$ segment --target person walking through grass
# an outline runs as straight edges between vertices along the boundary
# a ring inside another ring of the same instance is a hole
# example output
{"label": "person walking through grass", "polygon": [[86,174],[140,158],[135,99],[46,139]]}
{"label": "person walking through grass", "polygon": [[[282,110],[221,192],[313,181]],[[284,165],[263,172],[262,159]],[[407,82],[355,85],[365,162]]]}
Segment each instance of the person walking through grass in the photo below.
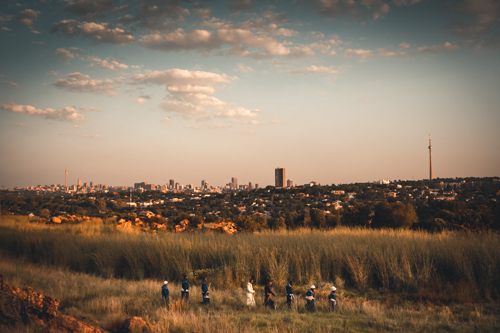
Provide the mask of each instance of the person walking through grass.
{"label": "person walking through grass", "polygon": [[203,305],[207,305],[210,304],[209,291],[209,287],[207,284],[207,279],[208,278],[204,277],[201,287],[202,292],[202,296],[203,300],[201,304]]}
{"label": "person walking through grass", "polygon": [[267,306],[271,308],[271,309],[275,309],[275,304],[273,298],[272,300],[272,296],[276,296],[275,295],[271,288],[273,283],[273,281],[269,281],[267,285],[265,287],[265,291],[264,289],[265,295],[264,306]]}
{"label": "person walking through grass", "polygon": [[255,292],[253,288],[254,279],[250,279],[247,285],[247,306],[251,307],[255,307],[256,306],[255,299]]}
{"label": "person walking through grass", "polygon": [[181,285],[181,301],[186,301],[184,302],[189,303],[189,286],[188,275],[185,275]]}
{"label": "person walking through grass", "polygon": [[285,304],[288,305],[289,308],[291,308],[291,304],[294,300],[294,296],[292,288],[293,283],[291,282],[293,281],[289,281],[287,285],[286,286],[286,292],[287,298]]}
{"label": "person walking through grass", "polygon": [[331,287],[332,290],[328,298],[329,300],[331,310],[334,311],[336,307],[336,293],[335,295],[336,287],[334,286]]}
{"label": "person walking through grass", "polygon": [[314,311],[315,309],[315,287],[313,284],[310,289],[306,292],[306,306],[305,304],[306,309],[310,311]]}
{"label": "person walking through grass", "polygon": [[168,281],[164,281],[164,283],[161,289],[162,299],[162,303],[166,305],[167,309],[169,308],[169,296]]}

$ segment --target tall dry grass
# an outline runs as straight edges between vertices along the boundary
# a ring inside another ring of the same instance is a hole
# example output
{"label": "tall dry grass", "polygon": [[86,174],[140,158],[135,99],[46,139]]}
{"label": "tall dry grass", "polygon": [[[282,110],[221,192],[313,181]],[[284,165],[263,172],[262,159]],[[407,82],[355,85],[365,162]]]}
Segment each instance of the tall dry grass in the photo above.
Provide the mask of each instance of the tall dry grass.
{"label": "tall dry grass", "polygon": [[212,305],[205,307],[200,305],[201,293],[198,285],[192,286],[190,307],[180,306],[180,285],[174,282],[170,283],[170,288],[173,306],[169,311],[160,302],[160,288],[163,281],[147,279],[140,281],[98,277],[92,275],[72,272],[67,269],[35,265],[17,260],[0,257],[0,270],[5,276],[6,283],[19,287],[29,286],[38,291],[61,299],[60,313],[70,315],[92,324],[114,332],[127,317],[139,316],[146,320],[151,332],[301,332],[487,332],[493,332],[499,328],[498,306],[492,310],[493,303],[473,305],[456,305],[446,306],[417,304],[403,301],[394,305],[392,298],[384,299],[370,299],[363,295],[353,295],[351,291],[339,288],[338,294],[339,306],[335,312],[330,312],[324,295],[328,294],[329,284],[319,284],[318,289],[317,311],[313,313],[304,311],[304,298],[299,297],[290,310],[283,306],[285,291],[276,288],[278,309],[273,312],[263,306],[263,286],[257,286],[257,308],[250,310],[245,307],[245,291],[241,288],[230,290],[213,289],[211,293]]}
{"label": "tall dry grass", "polygon": [[42,264],[68,268],[74,271],[94,274],[99,276],[141,280],[150,278],[180,281],[184,274],[189,274],[193,277],[208,276],[215,287],[228,289],[242,287],[252,275],[261,284],[272,278],[278,287],[283,287],[290,278],[295,284],[304,286],[321,282],[340,283],[363,290],[374,288],[412,295],[417,298],[447,302],[451,301],[468,302],[484,299],[497,299],[500,295],[500,236],[496,234],[470,234],[452,233],[430,234],[424,232],[406,231],[354,229],[339,228],[331,231],[318,231],[302,230],[291,232],[252,234],[222,235],[184,233],[180,234],[165,233],[159,234],[114,232],[107,224],[48,227],[26,222],[14,223],[0,223],[0,250],[2,254]]}

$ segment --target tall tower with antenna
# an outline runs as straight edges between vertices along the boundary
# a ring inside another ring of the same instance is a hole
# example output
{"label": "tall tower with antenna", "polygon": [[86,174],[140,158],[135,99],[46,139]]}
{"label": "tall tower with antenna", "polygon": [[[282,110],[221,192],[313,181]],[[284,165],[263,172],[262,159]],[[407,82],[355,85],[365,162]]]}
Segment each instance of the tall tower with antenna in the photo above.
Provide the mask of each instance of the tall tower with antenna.
{"label": "tall tower with antenna", "polygon": [[429,175],[431,181],[433,178],[433,174],[432,157],[432,149],[431,140],[431,136],[429,133],[429,147],[428,145],[429,151],[429,155],[430,169],[430,173]]}
{"label": "tall tower with antenna", "polygon": [[69,186],[67,185],[67,181],[68,171],[66,167],[65,174],[65,187]]}

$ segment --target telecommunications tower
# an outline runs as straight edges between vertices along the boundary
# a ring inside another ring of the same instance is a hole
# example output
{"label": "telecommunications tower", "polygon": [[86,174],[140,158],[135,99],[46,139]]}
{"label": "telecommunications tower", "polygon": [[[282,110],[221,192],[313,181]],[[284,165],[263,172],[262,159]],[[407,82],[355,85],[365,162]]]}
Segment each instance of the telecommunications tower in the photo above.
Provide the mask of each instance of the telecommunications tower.
{"label": "telecommunications tower", "polygon": [[431,135],[429,133],[429,154],[430,170],[430,174],[429,176],[431,181],[433,178],[433,174],[432,157],[432,150],[431,139]]}

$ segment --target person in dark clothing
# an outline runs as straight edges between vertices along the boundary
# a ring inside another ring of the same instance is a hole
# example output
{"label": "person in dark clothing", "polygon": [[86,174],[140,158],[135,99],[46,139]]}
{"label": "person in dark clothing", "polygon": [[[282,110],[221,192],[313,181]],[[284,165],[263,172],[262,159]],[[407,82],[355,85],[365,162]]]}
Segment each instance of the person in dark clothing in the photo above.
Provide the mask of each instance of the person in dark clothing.
{"label": "person in dark clothing", "polygon": [[316,310],[315,309],[315,303],[314,305],[315,299],[315,287],[313,284],[310,289],[306,292],[306,302],[307,302],[305,306],[307,310],[312,311]]}
{"label": "person in dark clothing", "polygon": [[161,289],[162,299],[162,304],[163,302],[166,306],[168,310],[169,306],[169,296],[168,281],[164,281],[164,284]]}
{"label": "person in dark clothing", "polygon": [[273,298],[272,300],[272,296],[275,296],[274,292],[272,291],[271,287],[273,283],[274,282],[270,281],[269,282],[265,287],[265,295],[264,306],[267,306],[273,309],[275,309],[275,304]]}
{"label": "person in dark clothing", "polygon": [[292,288],[293,283],[291,282],[293,281],[289,281],[289,282],[286,287],[286,291],[287,297],[285,304],[288,305],[289,308],[291,308],[291,304],[294,300],[294,296]]}
{"label": "person in dark clothing", "polygon": [[210,304],[209,291],[209,287],[207,284],[207,280],[206,276],[203,280],[201,287],[202,292],[202,296],[203,300],[201,304],[203,305],[207,305]]}
{"label": "person in dark clothing", "polygon": [[188,303],[189,303],[189,288],[188,275],[185,275],[181,285],[181,301],[184,300]]}
{"label": "person in dark clothing", "polygon": [[332,286],[332,290],[328,298],[329,299],[330,307],[331,305],[331,310],[334,311],[336,307],[336,293],[335,295],[336,287],[334,286]]}

